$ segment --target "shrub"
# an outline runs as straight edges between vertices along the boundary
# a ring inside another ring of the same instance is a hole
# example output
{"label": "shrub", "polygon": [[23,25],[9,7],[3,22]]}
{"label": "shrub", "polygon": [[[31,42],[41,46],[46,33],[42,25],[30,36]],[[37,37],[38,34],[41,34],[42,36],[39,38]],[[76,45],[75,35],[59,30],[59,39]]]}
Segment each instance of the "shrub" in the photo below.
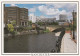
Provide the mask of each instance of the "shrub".
{"label": "shrub", "polygon": [[67,30],[71,30],[68,26],[66,29]]}
{"label": "shrub", "polygon": [[32,25],[32,22],[30,21],[28,21],[28,25]]}
{"label": "shrub", "polygon": [[24,27],[24,30],[31,30],[33,28],[31,27]]}
{"label": "shrub", "polygon": [[18,27],[18,31],[20,32],[24,30],[24,27]]}
{"label": "shrub", "polygon": [[41,22],[37,22],[37,24],[41,26],[42,25],[44,24]]}
{"label": "shrub", "polygon": [[46,33],[50,32],[47,28],[44,32]]}
{"label": "shrub", "polygon": [[8,28],[9,32],[13,32],[14,30],[14,26],[12,24],[8,24]]}

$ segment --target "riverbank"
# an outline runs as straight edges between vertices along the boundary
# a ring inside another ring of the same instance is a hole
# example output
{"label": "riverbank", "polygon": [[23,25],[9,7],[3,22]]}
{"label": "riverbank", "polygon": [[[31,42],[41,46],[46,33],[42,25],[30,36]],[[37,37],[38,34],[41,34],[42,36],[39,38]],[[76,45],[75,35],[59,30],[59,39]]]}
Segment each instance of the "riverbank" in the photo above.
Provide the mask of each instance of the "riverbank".
{"label": "riverbank", "polygon": [[[30,35],[34,34],[38,34],[38,32],[35,30],[37,29],[33,30],[29,30],[18,32],[17,30],[17,32],[13,34],[9,33],[8,34],[4,34],[4,37],[8,37],[11,36],[12,38],[12,36],[25,35],[26,34],[27,35],[31,34]],[[54,27],[46,27],[46,30],[37,30],[39,31],[39,34],[47,33],[51,32],[56,28]]]}
{"label": "riverbank", "polygon": [[16,32],[16,34],[10,34],[12,33],[4,34],[4,37],[11,37],[24,35],[28,35],[39,34],[49,33],[51,31],[47,30],[43,31],[45,30],[39,30],[39,32],[38,34],[36,30],[28,30],[28,31]]}

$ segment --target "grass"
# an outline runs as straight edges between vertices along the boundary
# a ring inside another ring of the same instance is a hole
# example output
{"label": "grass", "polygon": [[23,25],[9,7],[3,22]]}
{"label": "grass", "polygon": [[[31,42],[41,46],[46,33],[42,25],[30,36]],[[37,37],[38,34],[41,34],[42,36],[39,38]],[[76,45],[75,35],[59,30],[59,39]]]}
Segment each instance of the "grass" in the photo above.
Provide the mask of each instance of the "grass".
{"label": "grass", "polygon": [[43,32],[46,33],[51,32],[47,29]]}

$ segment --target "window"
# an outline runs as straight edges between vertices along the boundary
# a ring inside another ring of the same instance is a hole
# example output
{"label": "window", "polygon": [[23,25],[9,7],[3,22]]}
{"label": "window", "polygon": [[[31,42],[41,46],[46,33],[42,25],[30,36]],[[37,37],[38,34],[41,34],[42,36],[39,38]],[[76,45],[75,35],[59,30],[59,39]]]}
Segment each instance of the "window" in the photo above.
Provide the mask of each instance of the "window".
{"label": "window", "polygon": [[22,26],[24,26],[24,22],[22,22]]}

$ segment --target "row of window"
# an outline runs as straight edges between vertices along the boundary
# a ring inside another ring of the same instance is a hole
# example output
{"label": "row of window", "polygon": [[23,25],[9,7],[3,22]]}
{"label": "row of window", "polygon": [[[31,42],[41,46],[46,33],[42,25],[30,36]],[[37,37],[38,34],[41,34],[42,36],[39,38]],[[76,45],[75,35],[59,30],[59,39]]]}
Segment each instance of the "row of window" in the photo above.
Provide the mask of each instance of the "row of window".
{"label": "row of window", "polygon": [[21,22],[21,26],[26,26],[27,24],[27,22]]}

